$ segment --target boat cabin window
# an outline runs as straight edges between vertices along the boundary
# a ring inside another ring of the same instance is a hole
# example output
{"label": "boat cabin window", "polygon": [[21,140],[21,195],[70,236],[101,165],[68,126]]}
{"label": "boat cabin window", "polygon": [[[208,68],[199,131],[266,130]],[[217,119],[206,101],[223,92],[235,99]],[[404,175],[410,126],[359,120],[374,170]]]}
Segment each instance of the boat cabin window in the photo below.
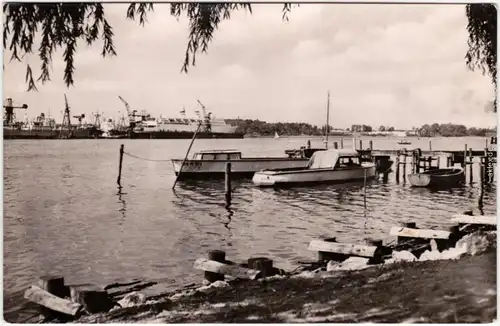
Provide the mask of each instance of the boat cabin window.
{"label": "boat cabin window", "polygon": [[336,167],[343,167],[358,166],[360,165],[359,158],[357,157],[340,157],[337,162]]}
{"label": "boat cabin window", "polygon": [[241,159],[241,153],[236,152],[234,153],[227,153],[221,152],[223,153],[196,153],[193,155],[193,159],[204,160],[236,160]]}

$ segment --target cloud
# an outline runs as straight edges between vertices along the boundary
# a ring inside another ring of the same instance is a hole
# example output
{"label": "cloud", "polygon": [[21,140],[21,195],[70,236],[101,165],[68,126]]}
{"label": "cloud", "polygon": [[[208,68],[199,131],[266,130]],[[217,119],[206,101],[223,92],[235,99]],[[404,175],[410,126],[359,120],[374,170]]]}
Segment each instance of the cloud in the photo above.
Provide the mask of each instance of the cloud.
{"label": "cloud", "polygon": [[[331,92],[331,122],[336,127],[346,127],[356,123],[405,127],[437,122],[451,122],[489,126],[496,124],[496,116],[484,111],[494,97],[489,77],[467,70],[464,58],[467,48],[466,16],[464,5],[394,5],[306,4],[292,9],[289,22],[282,22],[281,5],[254,5],[252,15],[247,12],[234,12],[230,20],[222,21],[206,55],[198,54],[196,67],[192,67],[187,75],[180,72],[188,39],[188,20],[184,17],[177,20],[169,14],[169,4],[156,4],[144,28],[125,18],[126,4],[105,4],[106,15],[114,28],[118,57],[102,59],[99,47],[80,46],[76,61],[76,86],[67,90],[61,80],[64,68],[60,52],[55,59],[52,82],[40,88],[38,93],[25,93],[24,66],[17,63],[5,64],[4,81],[4,96],[11,96],[17,101],[29,104],[32,117],[49,108],[63,107],[63,93],[67,93],[74,110],[89,113],[98,109],[109,116],[117,116],[117,110],[124,110],[116,95],[121,95],[134,107],[145,108],[157,115],[176,115],[183,106],[190,110],[196,106],[196,99],[200,99],[216,116],[223,117],[257,118],[269,121],[304,121],[319,125],[324,123],[327,91]],[[36,56],[29,56],[31,65],[39,66]]]}

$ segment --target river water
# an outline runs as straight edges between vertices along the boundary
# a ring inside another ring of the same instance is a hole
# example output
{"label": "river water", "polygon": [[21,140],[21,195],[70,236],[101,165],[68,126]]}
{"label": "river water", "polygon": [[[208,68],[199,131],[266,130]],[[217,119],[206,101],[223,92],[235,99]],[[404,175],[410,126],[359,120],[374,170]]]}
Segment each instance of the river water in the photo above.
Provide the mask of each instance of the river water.
{"label": "river water", "polygon": [[[393,172],[387,182],[377,180],[367,183],[365,211],[363,183],[301,187],[283,190],[261,189],[252,186],[251,181],[237,181],[234,185],[233,201],[229,210],[224,207],[223,182],[179,182],[174,193],[171,188],[175,178],[170,158],[183,158],[191,140],[127,140],[6,140],[4,144],[4,305],[7,320],[17,320],[18,312],[24,305],[22,296],[27,287],[44,274],[62,274],[68,283],[84,283],[105,284],[137,277],[159,280],[167,288],[175,288],[190,282],[200,282],[203,274],[191,268],[194,260],[213,249],[226,250],[228,259],[240,261],[256,255],[267,256],[275,260],[275,266],[289,270],[295,268],[298,260],[309,260],[317,257],[306,249],[311,239],[323,235],[336,236],[338,241],[357,242],[368,236],[391,241],[388,229],[404,221],[415,221],[419,227],[446,229],[452,215],[477,206],[481,191],[478,165],[474,165],[474,181],[454,190],[436,191],[410,188],[407,183],[396,184]],[[309,138],[251,139],[237,140],[196,140],[191,152],[204,149],[240,149],[245,156],[282,156],[284,149],[299,148]],[[476,150],[485,149],[485,138],[432,138],[432,149],[462,150],[466,144]],[[122,194],[117,194],[118,148],[123,142],[126,152],[144,158],[164,161],[150,161],[124,156],[122,180]],[[483,190],[484,214],[496,214],[496,184]],[[374,149],[399,149],[396,138],[372,138]],[[429,149],[429,139],[411,138],[413,148]],[[322,147],[321,139],[311,138],[313,147]],[[344,147],[352,147],[352,139],[344,139]],[[365,148],[370,138],[364,138]]]}

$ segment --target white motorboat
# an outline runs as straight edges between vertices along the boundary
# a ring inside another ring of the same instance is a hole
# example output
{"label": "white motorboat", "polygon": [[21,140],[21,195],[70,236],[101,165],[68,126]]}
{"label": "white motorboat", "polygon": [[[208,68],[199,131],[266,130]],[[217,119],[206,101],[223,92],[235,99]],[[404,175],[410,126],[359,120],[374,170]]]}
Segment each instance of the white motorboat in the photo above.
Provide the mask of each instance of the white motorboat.
{"label": "white motorboat", "polygon": [[262,187],[271,186],[324,183],[329,182],[336,182],[340,183],[357,180],[370,179],[376,177],[376,167],[375,163],[369,162],[361,162],[359,153],[351,149],[329,149],[331,150],[319,151],[314,153],[306,167],[302,168],[277,169],[260,171],[255,173],[252,180],[255,185]]}
{"label": "white motorboat", "polygon": [[179,178],[187,178],[194,179],[210,177],[224,177],[225,171],[225,166],[227,162],[231,162],[231,175],[237,177],[243,177],[247,176],[251,178],[255,172],[262,170],[275,169],[305,168],[309,162],[309,158],[303,157],[243,157],[241,152],[236,150],[206,150],[195,153],[191,159],[187,159],[183,164],[184,159],[171,159],[175,174],[179,176],[179,171],[181,171]]}

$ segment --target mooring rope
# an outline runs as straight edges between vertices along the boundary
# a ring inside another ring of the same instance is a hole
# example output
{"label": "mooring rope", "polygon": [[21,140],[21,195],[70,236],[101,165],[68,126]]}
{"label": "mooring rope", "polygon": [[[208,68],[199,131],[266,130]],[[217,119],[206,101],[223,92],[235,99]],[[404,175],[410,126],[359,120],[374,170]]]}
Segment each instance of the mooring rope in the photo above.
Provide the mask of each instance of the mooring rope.
{"label": "mooring rope", "polygon": [[169,159],[162,159],[164,160],[152,159],[139,157],[130,153],[128,153],[124,151],[123,154],[124,154],[131,157],[142,160],[154,162],[167,162],[171,160]]}

